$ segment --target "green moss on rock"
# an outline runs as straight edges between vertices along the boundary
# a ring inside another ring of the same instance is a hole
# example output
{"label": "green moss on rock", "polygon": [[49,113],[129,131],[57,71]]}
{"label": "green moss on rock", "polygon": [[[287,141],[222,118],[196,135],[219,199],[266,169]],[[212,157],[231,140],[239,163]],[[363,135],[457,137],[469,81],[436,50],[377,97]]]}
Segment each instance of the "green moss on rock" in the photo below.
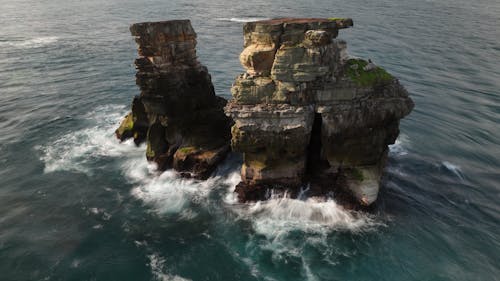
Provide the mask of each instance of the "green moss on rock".
{"label": "green moss on rock", "polygon": [[364,177],[363,173],[360,169],[356,168],[352,168],[351,172],[351,176],[356,180],[360,181],[364,181]]}
{"label": "green moss on rock", "polygon": [[182,147],[178,149],[179,152],[184,154],[188,154],[193,152],[197,150],[196,147],[190,146],[188,147]]}
{"label": "green moss on rock", "polygon": [[153,159],[155,157],[155,153],[153,149],[152,148],[151,144],[148,140],[147,144],[146,153],[146,157],[149,159]]}
{"label": "green moss on rock", "polygon": [[119,139],[124,140],[133,137],[134,135],[133,128],[134,130],[134,120],[133,115],[134,114],[130,113],[125,116],[119,127],[115,132],[116,135]]}
{"label": "green moss on rock", "polygon": [[362,59],[349,59],[347,62],[347,66],[346,73],[348,77],[359,85],[365,87],[373,86],[379,84],[384,84],[391,81],[395,78],[384,69],[377,66],[371,70],[367,70],[363,69],[368,65],[368,62]]}

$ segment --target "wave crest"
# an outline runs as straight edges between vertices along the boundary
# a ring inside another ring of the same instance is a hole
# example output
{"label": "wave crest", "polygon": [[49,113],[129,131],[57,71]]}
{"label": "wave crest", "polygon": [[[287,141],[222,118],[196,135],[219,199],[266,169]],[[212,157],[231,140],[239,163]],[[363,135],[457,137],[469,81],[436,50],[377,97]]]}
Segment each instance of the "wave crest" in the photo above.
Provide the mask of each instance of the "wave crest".
{"label": "wave crest", "polygon": [[29,39],[21,40],[0,41],[0,47],[7,47],[28,48],[37,48],[46,46],[54,43],[58,41],[60,37],[52,36],[46,36],[42,37],[38,37]]}
{"label": "wave crest", "polygon": [[44,171],[46,173],[58,171],[74,171],[86,173],[91,173],[92,161],[104,156],[120,156],[134,154],[142,154],[143,148],[137,148],[134,144],[132,140],[121,143],[114,137],[114,131],[127,110],[122,106],[115,105],[100,107],[84,118],[96,124],[92,127],[70,132],[61,136],[50,143],[40,146],[36,146],[35,149],[41,152],[40,160],[45,164]]}

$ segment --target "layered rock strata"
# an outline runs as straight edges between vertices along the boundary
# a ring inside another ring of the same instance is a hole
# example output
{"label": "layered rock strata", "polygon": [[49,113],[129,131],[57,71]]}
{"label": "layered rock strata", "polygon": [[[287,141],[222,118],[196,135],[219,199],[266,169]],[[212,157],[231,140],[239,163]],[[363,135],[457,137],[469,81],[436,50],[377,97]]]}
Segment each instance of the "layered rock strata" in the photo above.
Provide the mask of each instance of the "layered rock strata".
{"label": "layered rock strata", "polygon": [[148,160],[156,162],[160,170],[174,168],[185,176],[203,179],[207,178],[229,150],[231,119],[226,116],[223,111],[226,101],[215,94],[211,79],[206,67],[200,64],[196,55],[196,34],[188,19],[171,21],[138,23],[131,26],[130,30],[138,45],[139,58],[135,61],[137,71],[136,82],[141,91],[140,96],[135,97],[132,104],[132,111],[125,118],[116,132],[117,137],[122,140],[132,137],[137,144],[145,141],[147,145],[146,155]]}
{"label": "layered rock strata", "polygon": [[362,205],[369,205],[376,200],[383,168],[388,151],[388,145],[394,143],[399,133],[399,120],[411,112],[414,105],[407,92],[399,82],[382,68],[369,61],[348,56],[345,42],[336,38],[340,29],[354,25],[351,19],[292,19],[288,18],[253,22],[244,25],[244,49],[240,56],[240,62],[247,71],[237,77],[231,90],[233,97],[224,110],[236,122],[232,128],[232,149],[243,154],[243,164],[241,170],[241,183],[235,188],[241,202],[264,199],[272,189],[287,189],[296,195],[302,186],[309,186],[314,195],[343,190]]}

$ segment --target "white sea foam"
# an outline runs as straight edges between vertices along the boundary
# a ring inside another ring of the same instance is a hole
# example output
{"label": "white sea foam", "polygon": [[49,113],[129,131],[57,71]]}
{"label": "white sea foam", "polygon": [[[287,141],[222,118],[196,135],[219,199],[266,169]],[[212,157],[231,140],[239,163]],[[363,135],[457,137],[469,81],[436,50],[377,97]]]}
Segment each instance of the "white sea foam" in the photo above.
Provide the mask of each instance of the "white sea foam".
{"label": "white sea foam", "polygon": [[256,17],[246,17],[238,18],[234,17],[236,18],[218,18],[215,20],[222,21],[227,21],[244,23],[247,22],[251,22],[255,21],[266,20],[270,18]]}
{"label": "white sea foam", "polygon": [[321,233],[336,230],[360,231],[367,230],[381,224],[368,214],[349,211],[340,206],[333,200],[321,201],[311,198],[305,200],[301,200],[286,198],[277,198],[252,204],[248,209],[248,213],[252,218],[253,225],[256,232],[271,238],[278,237],[291,231],[298,230],[309,233]]}
{"label": "white sea foam", "polygon": [[132,189],[131,194],[151,207],[153,211],[159,214],[164,214],[181,213],[182,218],[189,219],[196,217],[197,213],[193,212],[180,213],[190,203],[199,204],[203,203],[211,190],[211,188],[219,178],[211,178],[205,181],[201,181],[182,178],[179,174],[174,171],[166,171],[160,174],[155,170],[154,165],[148,164],[146,160],[141,157],[141,159],[132,159],[124,165],[125,174],[129,179],[138,185]]}
{"label": "white sea foam", "polygon": [[89,208],[85,208],[83,209],[87,209],[87,213],[90,215],[93,215],[100,218],[101,220],[108,221],[111,219],[112,215],[107,212],[105,211],[107,210],[100,208],[93,207]]}
{"label": "white sea foam", "polygon": [[442,164],[443,166],[454,174],[458,177],[463,180],[464,178],[464,177],[461,170],[460,166],[458,166],[447,161],[443,161]]}
{"label": "white sea foam", "polygon": [[234,190],[236,186],[241,180],[241,176],[239,170],[229,174],[228,176],[224,178],[223,184],[227,186],[228,186],[228,188],[226,194],[224,198],[224,202],[231,205],[237,204],[238,202],[237,196]]}
{"label": "white sea foam", "polygon": [[[181,212],[189,202],[198,203],[203,201],[209,193],[210,188],[219,177],[213,178],[203,182],[195,180],[181,178],[177,173],[170,171],[159,173],[155,164],[148,162],[145,157],[145,146],[136,147],[131,139],[120,144],[113,133],[128,109],[123,106],[112,105],[98,108],[84,117],[92,126],[65,134],[48,144],[36,147],[41,153],[41,159],[45,165],[45,173],[60,171],[75,171],[92,174],[95,161],[105,157],[122,157],[125,161],[122,167],[123,175],[136,185],[131,192],[133,196],[143,201],[156,212],[160,214]],[[89,210],[90,214],[96,212],[102,215],[102,220],[109,220],[112,216],[95,208]],[[183,212],[181,217],[187,220],[195,217],[198,213],[192,212]]]}
{"label": "white sea foam", "polygon": [[144,147],[137,148],[131,139],[121,144],[114,136],[114,131],[125,114],[127,110],[122,106],[114,105],[99,107],[93,112],[84,117],[85,119],[95,124],[94,126],[67,133],[45,145],[36,147],[42,154],[40,158],[45,164],[44,172],[47,173],[64,170],[69,171],[77,171],[87,173],[91,173],[91,166],[88,164],[99,157],[114,157],[127,155],[137,155],[143,153]]}
{"label": "white sea foam", "polygon": [[166,272],[165,267],[165,259],[159,255],[154,253],[150,255],[148,255],[149,263],[150,264],[148,264],[151,269],[151,271],[156,280],[161,281],[187,281],[190,279],[186,279],[176,275],[172,275]]}
{"label": "white sea foam", "polygon": [[8,47],[29,48],[37,48],[49,45],[54,43],[58,41],[59,39],[58,37],[54,36],[45,36],[43,37],[39,37],[28,39],[20,40],[0,41],[0,47]]}
{"label": "white sea foam", "polygon": [[410,145],[410,141],[408,137],[404,134],[400,134],[393,145],[390,145],[389,148],[390,155],[395,156],[403,156],[408,154],[408,152],[406,148]]}
{"label": "white sea foam", "polygon": [[[304,280],[317,280],[318,278],[311,266],[315,261],[308,260],[306,251],[311,248],[317,249],[326,255],[322,258],[329,264],[336,265],[338,256],[346,257],[353,254],[348,250],[338,248],[331,240],[331,236],[336,232],[345,232],[361,234],[378,230],[385,225],[381,219],[371,214],[346,210],[331,200],[322,200],[311,198],[304,200],[292,199],[284,197],[280,198],[272,198],[268,200],[250,204],[236,204],[231,207],[239,214],[239,218],[251,222],[253,229],[257,235],[249,240],[246,247],[253,252],[256,247],[260,251],[271,252],[272,263],[281,264],[286,263],[290,258],[302,260],[302,276]],[[247,263],[249,267],[255,275],[259,276],[261,271],[258,264]],[[264,239],[257,237],[261,235]]]}
{"label": "white sea foam", "polygon": [[303,200],[290,198],[287,196],[273,196],[268,200],[254,203],[238,204],[237,199],[234,193],[234,187],[239,181],[239,174],[235,172],[229,175],[225,181],[229,188],[224,201],[231,206],[233,210],[239,214],[241,218],[251,221],[254,229],[258,233],[272,239],[282,236],[297,230],[309,233],[321,234],[337,230],[355,232],[372,230],[384,224],[378,221],[374,216],[366,213],[347,210],[340,206],[333,200],[325,200],[314,198],[308,198]]}

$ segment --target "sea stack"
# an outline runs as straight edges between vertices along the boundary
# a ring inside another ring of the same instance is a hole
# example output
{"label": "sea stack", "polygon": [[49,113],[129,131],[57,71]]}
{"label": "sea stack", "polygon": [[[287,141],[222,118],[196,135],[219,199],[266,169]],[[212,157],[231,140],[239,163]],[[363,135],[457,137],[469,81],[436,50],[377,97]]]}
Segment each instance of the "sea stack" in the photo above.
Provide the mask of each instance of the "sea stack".
{"label": "sea stack", "polygon": [[297,196],[300,190],[309,187],[309,195],[348,194],[356,204],[371,205],[377,198],[380,181],[388,151],[388,145],[393,144],[399,133],[399,120],[410,113],[414,105],[407,92],[395,77],[370,61],[348,56],[345,42],[336,38],[340,29],[353,26],[352,19],[307,19],[285,18],[245,23],[244,28],[244,49],[240,56],[240,62],[247,71],[237,77],[231,90],[233,99],[225,106],[226,114],[234,120],[231,143],[233,150],[243,153],[243,164],[241,168],[241,181],[236,188],[239,200],[243,202],[266,199],[273,190],[288,190],[292,196]]}
{"label": "sea stack", "polygon": [[126,116],[116,133],[117,137],[122,140],[133,137],[137,144],[145,141],[147,145],[146,156],[148,160],[156,162],[160,170],[173,168],[185,176],[201,179],[206,179],[223,159],[229,151],[231,119],[226,116],[223,111],[226,101],[216,95],[207,68],[196,59],[196,35],[189,20],[174,20],[172,21],[138,23],[131,26],[130,30],[138,45],[139,58],[135,61],[137,71],[136,82],[140,89],[140,96],[135,97],[132,104],[132,112]]}

